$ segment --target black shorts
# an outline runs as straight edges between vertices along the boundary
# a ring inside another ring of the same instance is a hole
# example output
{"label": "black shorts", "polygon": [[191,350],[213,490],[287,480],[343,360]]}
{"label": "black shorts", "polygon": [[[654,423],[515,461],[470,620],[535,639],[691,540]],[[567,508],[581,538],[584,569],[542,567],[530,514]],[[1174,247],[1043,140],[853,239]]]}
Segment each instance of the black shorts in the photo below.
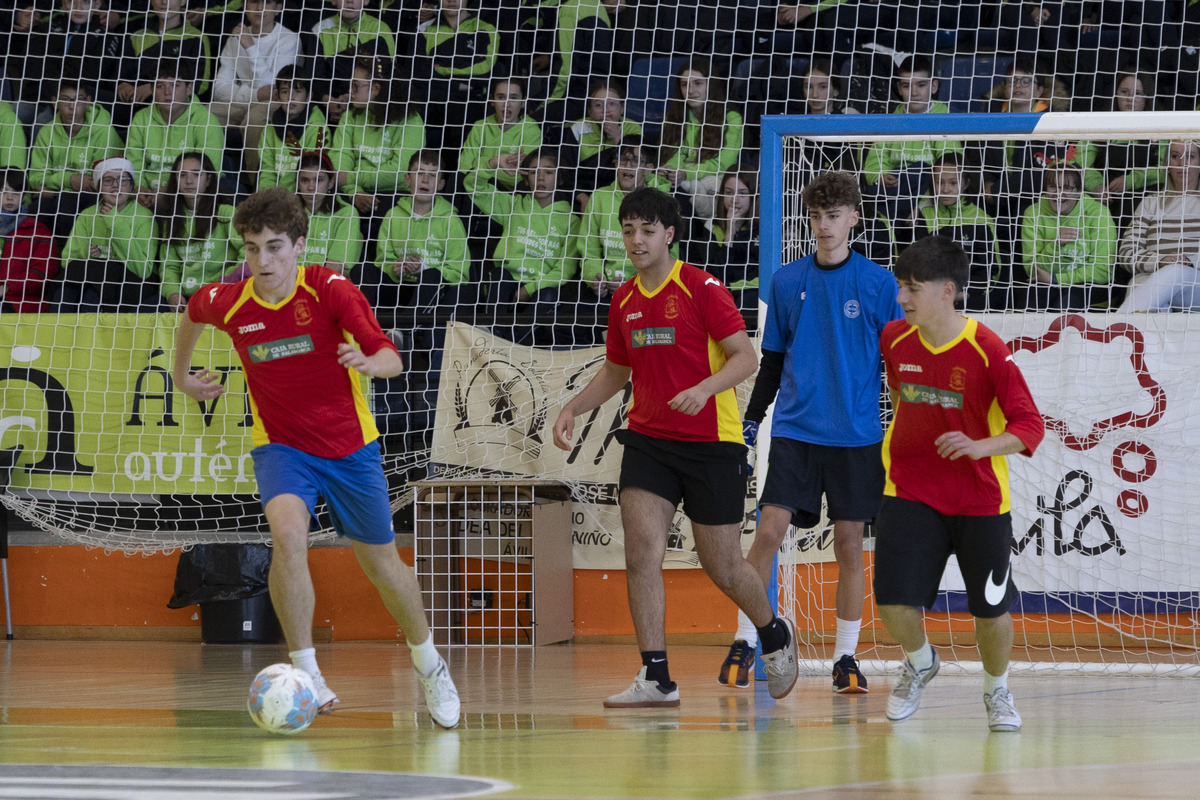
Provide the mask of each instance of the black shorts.
{"label": "black shorts", "polygon": [[1012,537],[1011,515],[981,516],[947,516],[922,503],[893,497],[885,497],[876,528],[874,593],[876,605],[899,605],[930,608],[936,600],[938,588],[948,557],[955,554],[964,580],[970,613],[977,618],[996,618],[1009,611],[1018,594],[1010,572]]}
{"label": "black shorts", "polygon": [[840,447],[817,445],[786,438],[772,437],[765,480],[759,503],[784,508],[792,512],[792,524],[801,529],[813,528],[820,520],[822,493],[827,501],[829,518],[833,521],[871,522],[879,512],[886,476],[882,461],[881,444],[853,447]]}
{"label": "black shorts", "polygon": [[618,432],[617,437],[624,447],[619,483],[619,488],[638,487],[663,498],[676,505],[682,500],[684,513],[692,522],[710,526],[739,524],[744,520],[748,478],[748,464],[745,446],[730,442],[688,442],[658,439],[627,430]]}

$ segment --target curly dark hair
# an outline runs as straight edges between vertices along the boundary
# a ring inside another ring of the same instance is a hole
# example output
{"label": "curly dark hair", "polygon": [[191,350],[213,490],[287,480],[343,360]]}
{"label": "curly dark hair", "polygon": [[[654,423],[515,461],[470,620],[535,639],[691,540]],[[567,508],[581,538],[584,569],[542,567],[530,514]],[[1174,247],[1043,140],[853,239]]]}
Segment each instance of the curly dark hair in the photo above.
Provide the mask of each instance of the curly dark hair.
{"label": "curly dark hair", "polygon": [[829,171],[821,174],[806,185],[802,193],[802,200],[809,210],[819,210],[830,209],[841,206],[846,206],[856,211],[861,207],[861,196],[857,178],[849,171]]}

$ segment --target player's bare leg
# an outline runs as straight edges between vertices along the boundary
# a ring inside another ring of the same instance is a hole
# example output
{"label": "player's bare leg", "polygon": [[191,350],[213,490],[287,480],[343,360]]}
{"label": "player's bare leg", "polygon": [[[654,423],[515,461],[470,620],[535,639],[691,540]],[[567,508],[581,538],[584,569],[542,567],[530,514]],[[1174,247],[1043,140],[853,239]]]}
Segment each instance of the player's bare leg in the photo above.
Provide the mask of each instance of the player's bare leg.
{"label": "player's bare leg", "polygon": [[666,551],[668,531],[675,511],[674,505],[664,498],[638,487],[627,487],[620,492],[621,519],[624,533],[628,597],[640,651],[660,651],[666,649],[665,634],[665,595],[662,571],[662,566]]}
{"label": "player's bare leg", "polygon": [[923,616],[919,608],[901,605],[880,605],[877,610],[888,632],[906,652],[913,652],[921,648],[926,642],[926,636],[923,626]]}
{"label": "player's bare leg", "polygon": [[834,521],[834,552],[839,571],[836,598],[836,609],[838,617],[845,620],[861,620],[865,596],[865,572],[863,559],[864,522]]}
{"label": "player's bare leg", "polygon": [[377,590],[386,608],[409,640],[418,643],[426,641],[429,637],[429,629],[418,582],[413,569],[401,560],[394,543],[382,544],[370,544],[351,540],[355,554],[362,569]]}
{"label": "player's bare leg", "polygon": [[668,500],[640,488],[626,487],[620,493],[621,518],[625,537],[625,552],[628,600],[633,619],[643,666],[628,689],[604,700],[605,708],[645,708],[676,707],[680,704],[678,688],[670,679],[666,653],[665,628],[665,597],[662,569],[667,543],[667,536],[675,508]]}
{"label": "player's bare leg", "polygon": [[315,605],[315,594],[308,566],[308,538],[310,515],[304,502],[297,495],[283,494],[271,499],[264,510],[272,536],[273,550],[268,582],[271,600],[290,650],[301,650],[313,647],[312,628]]}
{"label": "player's bare leg", "polygon": [[293,664],[311,675],[317,687],[319,706],[324,712],[337,703],[337,696],[326,684],[317,665],[313,645],[312,628],[315,605],[315,594],[308,565],[308,536],[310,517],[307,507],[297,495],[281,494],[271,499],[264,510],[272,534],[273,550],[268,582],[271,600],[288,645]]}
{"label": "player's bare leg", "polygon": [[977,642],[985,671],[984,692],[984,701],[988,714],[989,726],[992,731],[1017,731],[1021,729],[1022,721],[1007,685],[1007,676],[1014,636],[1012,619],[1009,612],[995,618],[975,618]]}
{"label": "player's bare leg", "polygon": [[765,585],[757,570],[742,555],[739,541],[741,528],[739,524],[711,526],[692,523],[699,562],[715,585],[734,601],[758,628],[767,625],[774,616],[766,594]]}
{"label": "player's bare leg", "polygon": [[764,587],[769,585],[774,557],[782,545],[791,522],[792,511],[778,506],[766,505],[760,507],[760,516],[752,545],[746,559],[759,575]]}
{"label": "player's bare leg", "polygon": [[923,689],[938,672],[940,664],[937,654],[929,645],[923,626],[923,614],[919,608],[901,605],[880,605],[877,610],[887,630],[903,648],[905,655],[900,674],[888,698],[887,707],[887,718],[894,721],[901,721],[911,716],[919,707]]}

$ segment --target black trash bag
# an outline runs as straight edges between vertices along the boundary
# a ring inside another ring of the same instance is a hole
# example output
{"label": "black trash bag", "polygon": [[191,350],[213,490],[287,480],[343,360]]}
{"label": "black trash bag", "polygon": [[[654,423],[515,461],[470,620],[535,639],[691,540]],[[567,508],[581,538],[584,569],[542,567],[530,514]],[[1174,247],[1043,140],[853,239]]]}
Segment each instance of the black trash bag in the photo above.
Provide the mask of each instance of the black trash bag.
{"label": "black trash bag", "polygon": [[182,553],[178,563],[173,595],[167,604],[169,608],[182,608],[189,605],[251,598],[268,593],[268,577],[271,561],[271,548],[264,544],[207,544],[196,546]]}

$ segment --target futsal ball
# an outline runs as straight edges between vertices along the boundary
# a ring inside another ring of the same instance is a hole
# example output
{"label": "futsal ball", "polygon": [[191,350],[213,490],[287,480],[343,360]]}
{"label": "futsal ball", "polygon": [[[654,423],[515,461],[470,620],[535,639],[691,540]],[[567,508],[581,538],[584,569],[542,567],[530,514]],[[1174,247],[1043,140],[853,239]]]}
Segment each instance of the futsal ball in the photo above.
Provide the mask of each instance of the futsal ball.
{"label": "futsal ball", "polygon": [[318,714],[318,693],[312,678],[308,673],[289,664],[280,663],[269,666],[259,672],[250,688],[247,706],[251,718],[257,726],[270,733],[291,735],[301,732],[309,726]]}

